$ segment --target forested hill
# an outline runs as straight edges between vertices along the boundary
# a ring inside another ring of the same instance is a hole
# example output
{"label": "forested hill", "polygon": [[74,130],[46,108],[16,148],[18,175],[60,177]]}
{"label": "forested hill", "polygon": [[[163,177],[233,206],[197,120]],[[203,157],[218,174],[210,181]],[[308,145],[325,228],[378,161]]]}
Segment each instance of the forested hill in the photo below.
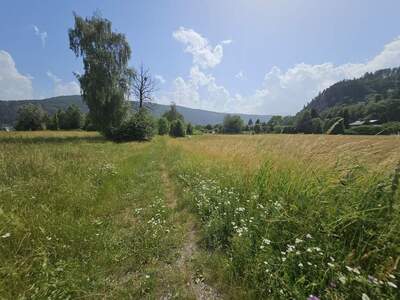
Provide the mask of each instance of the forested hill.
{"label": "forested hill", "polygon": [[373,73],[366,73],[362,78],[341,81],[324,90],[307,105],[305,109],[315,109],[319,114],[336,106],[345,106],[359,104],[362,102],[366,103],[371,100],[377,102],[386,99],[400,99],[400,66],[399,68],[379,70]]}
{"label": "forested hill", "polygon": [[[4,101],[0,101],[0,125],[13,125],[16,119],[18,108],[25,104],[32,103],[41,105],[44,110],[50,115],[54,113],[59,109],[64,109],[73,104],[77,105],[81,111],[86,113],[88,110],[87,106],[82,101],[81,96],[76,95],[74,96],[63,96],[39,100]],[[177,110],[182,114],[187,122],[191,122],[193,124],[202,125],[222,123],[225,113],[220,113],[197,109],[187,108],[188,107],[177,106]],[[170,106],[153,103],[147,103],[146,105],[152,112],[154,116],[158,117],[168,110]],[[271,117],[267,115],[261,115],[238,114],[247,123],[250,118],[254,121],[258,119],[262,122],[267,122]],[[137,102],[132,102],[133,107],[137,106]]]}

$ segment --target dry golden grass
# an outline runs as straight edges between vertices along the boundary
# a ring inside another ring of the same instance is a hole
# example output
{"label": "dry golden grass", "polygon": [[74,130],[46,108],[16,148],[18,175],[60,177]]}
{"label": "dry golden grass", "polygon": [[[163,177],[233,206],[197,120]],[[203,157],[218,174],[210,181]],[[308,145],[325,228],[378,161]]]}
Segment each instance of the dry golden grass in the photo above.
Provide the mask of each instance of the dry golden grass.
{"label": "dry golden grass", "polygon": [[283,160],[290,160],[320,167],[332,167],[336,165],[346,166],[360,164],[384,170],[388,169],[392,170],[400,160],[400,136],[348,136],[316,135],[205,135],[187,139],[178,139],[170,140],[169,144],[182,146],[187,151],[218,160],[226,160],[250,169],[256,168],[267,158]]}
{"label": "dry golden grass", "polygon": [[96,137],[100,137],[99,133],[95,132],[79,131],[24,131],[4,132],[0,131],[0,139],[5,138],[71,138],[71,137],[75,138]]}

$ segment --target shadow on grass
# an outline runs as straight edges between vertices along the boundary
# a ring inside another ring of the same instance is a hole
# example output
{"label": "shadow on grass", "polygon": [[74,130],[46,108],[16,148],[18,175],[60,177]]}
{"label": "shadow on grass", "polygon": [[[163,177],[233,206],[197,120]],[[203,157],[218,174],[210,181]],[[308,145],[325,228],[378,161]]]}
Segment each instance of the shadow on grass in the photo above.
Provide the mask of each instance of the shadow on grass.
{"label": "shadow on grass", "polygon": [[99,143],[103,143],[107,141],[103,136],[78,136],[56,137],[20,137],[16,136],[14,137],[0,137],[0,143],[19,144],[30,144],[41,143],[56,144],[78,142]]}

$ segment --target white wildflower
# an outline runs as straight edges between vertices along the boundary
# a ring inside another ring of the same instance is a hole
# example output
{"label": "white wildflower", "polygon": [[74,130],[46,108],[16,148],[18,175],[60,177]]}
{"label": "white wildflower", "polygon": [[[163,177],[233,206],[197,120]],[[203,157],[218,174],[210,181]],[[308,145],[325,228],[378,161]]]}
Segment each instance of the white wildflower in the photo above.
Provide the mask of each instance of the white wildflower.
{"label": "white wildflower", "polygon": [[398,288],[396,284],[392,282],[388,281],[387,283],[390,287],[397,288]]}
{"label": "white wildflower", "polygon": [[4,238],[8,238],[12,235],[8,232],[4,234],[0,237]]}
{"label": "white wildflower", "polygon": [[362,296],[362,300],[370,300],[369,296],[367,294],[363,293]]}
{"label": "white wildflower", "polygon": [[268,245],[272,242],[268,239],[264,238],[263,241],[263,242]]}
{"label": "white wildflower", "polygon": [[344,277],[343,275],[339,277],[339,281],[343,284],[346,284],[347,280],[345,276]]}

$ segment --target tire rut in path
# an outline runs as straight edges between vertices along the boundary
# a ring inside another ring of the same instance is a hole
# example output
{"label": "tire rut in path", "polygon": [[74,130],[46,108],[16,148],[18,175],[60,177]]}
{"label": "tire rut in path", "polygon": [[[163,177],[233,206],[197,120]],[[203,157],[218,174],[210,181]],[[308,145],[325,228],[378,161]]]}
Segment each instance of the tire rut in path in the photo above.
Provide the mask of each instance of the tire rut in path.
{"label": "tire rut in path", "polygon": [[[177,267],[182,273],[187,275],[188,279],[187,285],[194,295],[197,300],[216,300],[222,299],[216,290],[201,280],[196,278],[191,261],[195,254],[198,250],[196,240],[197,233],[193,222],[189,220],[185,223],[186,229],[185,240],[182,248],[180,252],[180,256],[177,262]],[[172,209],[177,209],[177,197],[174,184],[171,180],[164,164],[161,167],[161,176],[165,191],[166,205]]]}

